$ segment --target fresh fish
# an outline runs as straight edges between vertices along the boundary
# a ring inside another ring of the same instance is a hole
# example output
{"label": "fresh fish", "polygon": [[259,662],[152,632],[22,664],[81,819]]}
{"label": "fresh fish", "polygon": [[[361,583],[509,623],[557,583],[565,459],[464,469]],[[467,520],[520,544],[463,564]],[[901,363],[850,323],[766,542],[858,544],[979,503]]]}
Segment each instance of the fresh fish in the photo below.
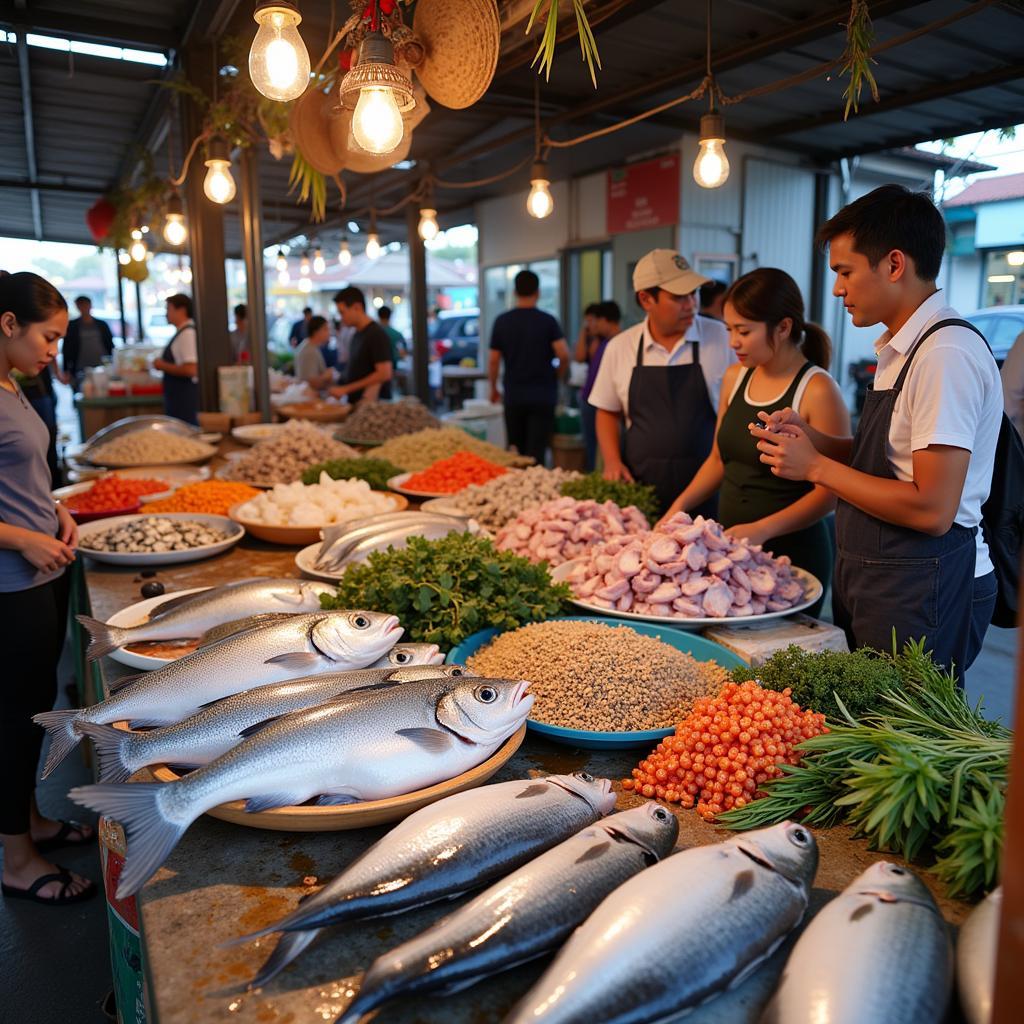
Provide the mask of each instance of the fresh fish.
{"label": "fresh fish", "polygon": [[719,844],[692,848],[672,856],[630,880],[610,895],[572,936],[547,971],[508,1018],[506,1024],[646,1024],[695,1007],[752,973],[798,924],[806,910],[818,859],[817,844],[807,828],[789,822],[739,835]]}
{"label": "fresh fish", "polygon": [[318,551],[315,568],[328,571],[339,568],[341,565],[365,559],[372,551],[385,550],[390,546],[397,548],[405,547],[409,536],[422,536],[428,539],[440,539],[452,532],[467,532],[469,528],[468,520],[435,513],[413,512],[395,513],[398,518],[388,521],[360,521],[361,525],[333,536],[329,544],[325,533],[324,543]]}
{"label": "fresh fish", "polygon": [[161,864],[190,824],[205,811],[226,802],[247,798],[246,810],[259,811],[302,803],[316,796],[324,804],[384,799],[421,789],[460,775],[484,761],[525,722],[533,701],[525,681],[460,677],[404,683],[385,682],[271,722],[218,759],[173,783],[99,784],[72,789],[69,797],[122,823],[127,837],[127,857],[118,888],[119,899],[135,893]]}
{"label": "fresh fish", "polygon": [[918,1024],[942,1021],[949,998],[952,974],[951,950],[946,926],[928,889],[910,870],[882,860],[868,868],[813,918],[790,953],[778,988],[761,1019],[774,1024]]}
{"label": "fresh fish", "polygon": [[240,743],[260,724],[328,701],[342,694],[389,681],[408,682],[445,676],[452,677],[467,675],[465,669],[459,665],[374,668],[304,677],[246,690],[213,703],[174,725],[148,731],[129,731],[106,725],[79,723],[78,730],[93,740],[97,754],[100,782],[125,782],[135,772],[148,765],[165,764],[194,767],[208,764]]}
{"label": "fresh fish", "polygon": [[267,612],[305,613],[317,611],[321,608],[320,595],[334,595],[335,589],[327,583],[291,578],[252,578],[216,587],[197,594],[173,596],[161,603],[146,623],[132,627],[115,627],[85,615],[76,617],[90,635],[87,657],[91,661],[126,644],[134,642],[198,638],[212,628],[224,623]]}
{"label": "fresh fish", "polygon": [[282,623],[230,637],[185,656],[142,677],[101,702],[84,709],[57,710],[38,714],[32,719],[47,729],[52,741],[43,774],[45,779],[82,738],[75,726],[83,723],[106,724],[124,720],[153,726],[175,723],[199,710],[203,705],[252,687],[282,681],[298,676],[363,668],[377,660],[395,645],[403,632],[396,617],[373,611],[336,611],[293,616]]}
{"label": "fresh fish", "polygon": [[997,943],[1002,904],[1002,890],[1000,886],[991,892],[971,913],[960,930],[956,950],[956,963],[957,985],[964,1014],[969,1024],[989,1024],[992,1015],[995,981]]}
{"label": "fresh fish", "polygon": [[207,646],[233,635],[274,624],[289,618],[298,613],[279,612],[264,612],[223,623],[208,630],[200,636],[198,646]]}
{"label": "fresh fish", "polygon": [[395,997],[441,989],[447,992],[461,990],[488,976],[539,956],[559,946],[590,914],[605,897],[637,873],[667,856],[675,845],[679,829],[677,816],[658,804],[651,803],[609,816],[537,857],[420,935],[378,958],[364,975],[358,995],[337,1024],[355,1024],[364,1014]]}
{"label": "fresh fish", "polygon": [[405,819],[314,895],[304,899],[296,910],[275,924],[235,941],[242,942],[282,930],[286,933],[250,985],[262,986],[299,955],[326,925],[398,913],[456,895],[497,879],[601,818],[614,808],[615,798],[609,781],[578,773],[490,785],[454,795],[423,808]]}
{"label": "fresh fish", "polygon": [[389,652],[372,664],[369,668],[396,668],[426,665],[440,665],[444,663],[445,656],[435,644],[409,642],[396,644]]}

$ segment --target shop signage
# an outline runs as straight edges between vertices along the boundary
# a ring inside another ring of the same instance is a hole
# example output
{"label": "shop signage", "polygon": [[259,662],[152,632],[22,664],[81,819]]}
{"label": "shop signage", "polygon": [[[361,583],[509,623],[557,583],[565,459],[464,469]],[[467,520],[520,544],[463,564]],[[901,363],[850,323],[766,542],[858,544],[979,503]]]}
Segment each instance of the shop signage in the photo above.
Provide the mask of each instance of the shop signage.
{"label": "shop signage", "polygon": [[607,180],[607,232],[612,234],[644,230],[678,223],[680,195],[680,162],[678,153],[609,170]]}

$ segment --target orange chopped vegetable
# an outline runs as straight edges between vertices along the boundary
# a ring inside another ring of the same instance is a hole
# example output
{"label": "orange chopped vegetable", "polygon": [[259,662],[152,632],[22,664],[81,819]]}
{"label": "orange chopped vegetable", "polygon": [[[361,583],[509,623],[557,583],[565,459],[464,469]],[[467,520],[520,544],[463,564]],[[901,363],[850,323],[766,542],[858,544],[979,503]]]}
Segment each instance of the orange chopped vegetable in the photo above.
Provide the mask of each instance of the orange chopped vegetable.
{"label": "orange chopped vegetable", "polygon": [[507,469],[472,453],[463,451],[434,463],[426,469],[411,475],[403,486],[409,490],[445,494],[455,493],[472,484],[481,484],[506,473]]}
{"label": "orange chopped vegetable", "polygon": [[63,503],[72,511],[79,513],[90,513],[131,508],[137,506],[141,495],[161,492],[169,489],[168,483],[158,479],[133,479],[111,475],[99,479],[86,491],[68,497]]}
{"label": "orange chopped vegetable", "polygon": [[148,503],[144,508],[147,513],[191,512],[218,515],[226,515],[229,509],[237,503],[249,500],[259,495],[260,491],[245,484],[233,482],[210,480],[187,485],[180,488],[169,498]]}

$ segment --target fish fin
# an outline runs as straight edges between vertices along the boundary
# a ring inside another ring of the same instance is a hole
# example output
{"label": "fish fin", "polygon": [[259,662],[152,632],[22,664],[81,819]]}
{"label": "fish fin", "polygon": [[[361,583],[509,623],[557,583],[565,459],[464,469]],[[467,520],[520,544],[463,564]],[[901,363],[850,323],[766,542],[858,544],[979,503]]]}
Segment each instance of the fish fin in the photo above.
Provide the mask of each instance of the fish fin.
{"label": "fish fin", "polygon": [[107,680],[107,684],[108,690],[112,693],[116,693],[136,682],[141,678],[149,673],[137,673],[131,675]]}
{"label": "fish fin", "polygon": [[356,693],[388,689],[399,687],[403,684],[399,682],[387,680],[341,691],[334,696],[338,697],[345,696]]}
{"label": "fish fin", "polygon": [[129,723],[132,728],[143,727],[149,728],[154,727],[163,727],[171,724],[175,724],[174,720],[170,721],[165,717],[160,718],[154,717],[144,717],[138,718],[132,717]]}
{"label": "fish fin", "polygon": [[127,853],[117,889],[117,899],[124,899],[136,893],[163,863],[182,836],[190,823],[174,823],[166,820],[158,799],[170,784],[154,783],[137,783],[124,785],[99,784],[73,788],[68,795],[71,799],[119,822],[124,828],[127,840]]}
{"label": "fish fin", "polygon": [[238,733],[239,738],[247,738],[260,732],[281,719],[286,715],[277,715],[251,725],[245,728]]}
{"label": "fish fin", "polygon": [[125,741],[131,737],[132,733],[117,729],[110,725],[83,722],[79,724],[77,731],[93,740],[99,768],[99,779],[101,783],[126,783],[133,771],[125,763]]}
{"label": "fish fin", "polygon": [[318,934],[320,929],[313,929],[306,931],[294,931],[283,934],[268,958],[260,968],[249,984],[249,989],[261,987],[274,977],[305,950]]}
{"label": "fish fin", "polygon": [[53,771],[78,744],[82,735],[76,730],[76,721],[81,712],[77,709],[67,709],[43,712],[33,716],[33,721],[43,727],[49,735],[51,741],[41,778],[46,779]]}
{"label": "fish fin", "polygon": [[746,869],[739,872],[735,877],[732,891],[729,897],[729,902],[740,898],[753,887],[755,880],[753,869]]}
{"label": "fish fin", "polygon": [[431,753],[442,753],[448,750],[452,743],[451,735],[438,729],[422,727],[417,727],[396,730],[396,734],[404,737]]}
{"label": "fish fin", "polygon": [[276,664],[288,669],[293,669],[297,671],[309,671],[322,664],[323,658],[322,654],[311,652],[293,652],[276,656],[266,660],[264,664]]}
{"label": "fish fin", "polygon": [[152,609],[148,617],[147,622],[152,622],[159,617],[180,607],[188,603],[201,596],[203,593],[191,593],[187,594],[173,594],[168,596]]}
{"label": "fish fin", "polygon": [[281,807],[298,805],[304,802],[308,797],[304,794],[296,794],[285,792],[263,794],[247,799],[245,805],[246,813],[255,813]]}
{"label": "fish fin", "polygon": [[596,860],[603,856],[611,848],[611,841],[607,840],[589,848],[574,863],[579,864]]}
{"label": "fish fin", "polygon": [[545,783],[531,785],[521,792],[516,795],[515,799],[523,799],[546,794],[551,791],[549,785]]}
{"label": "fish fin", "polygon": [[90,638],[87,650],[87,661],[92,662],[118,648],[128,641],[130,635],[128,630],[112,626],[97,619],[80,613],[76,618],[79,623],[87,632]]}
{"label": "fish fin", "polygon": [[315,803],[319,806],[328,806],[343,805],[362,802],[360,798],[351,794],[320,794],[316,799]]}

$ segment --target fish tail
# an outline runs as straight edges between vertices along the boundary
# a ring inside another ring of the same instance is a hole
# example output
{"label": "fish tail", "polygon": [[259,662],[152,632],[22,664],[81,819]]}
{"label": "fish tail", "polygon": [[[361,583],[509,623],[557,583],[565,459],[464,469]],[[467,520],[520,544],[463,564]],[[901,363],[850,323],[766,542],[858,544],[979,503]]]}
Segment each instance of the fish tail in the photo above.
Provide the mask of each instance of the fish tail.
{"label": "fish tail", "polygon": [[336,1020],[335,1024],[358,1024],[362,1017],[393,997],[398,992],[393,991],[394,986],[386,984],[383,978],[375,977],[374,964],[364,974],[361,981],[359,991],[340,1017]]}
{"label": "fish tail", "polygon": [[137,783],[128,785],[99,784],[73,788],[68,795],[71,799],[120,823],[125,830],[127,842],[127,854],[117,891],[117,898],[122,899],[135,894],[164,861],[186,830],[187,825],[167,821],[160,803],[160,795],[169,787],[160,783]]}
{"label": "fish tail", "polygon": [[33,716],[33,721],[43,727],[49,735],[51,741],[41,778],[46,779],[54,770],[80,742],[81,735],[76,728],[76,719],[81,713],[79,709],[65,709],[39,713]]}
{"label": "fish tail", "polygon": [[80,723],[77,731],[93,740],[99,767],[99,778],[101,783],[126,783],[133,770],[128,764],[128,742],[133,734],[109,725],[86,723]]}
{"label": "fish tail", "polygon": [[249,984],[249,988],[260,988],[274,977],[307,948],[317,935],[320,929],[312,929],[307,931],[295,932],[290,932],[283,934],[272,952]]}
{"label": "fish tail", "polygon": [[87,651],[87,660],[92,662],[123,645],[128,639],[129,631],[118,627],[111,626],[97,619],[80,613],[76,617],[81,626],[88,632],[90,639]]}

